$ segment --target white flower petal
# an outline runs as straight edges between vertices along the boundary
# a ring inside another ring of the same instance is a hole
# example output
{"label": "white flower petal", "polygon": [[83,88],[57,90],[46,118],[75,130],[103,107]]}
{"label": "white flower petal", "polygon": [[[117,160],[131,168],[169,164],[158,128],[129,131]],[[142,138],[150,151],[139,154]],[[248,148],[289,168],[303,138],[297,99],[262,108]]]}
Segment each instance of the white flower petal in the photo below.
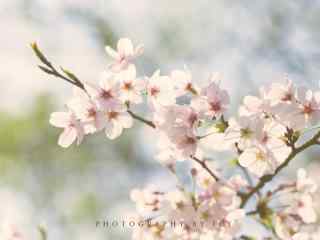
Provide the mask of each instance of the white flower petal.
{"label": "white flower petal", "polygon": [[121,124],[117,122],[112,120],[113,121],[108,122],[105,127],[105,132],[108,138],[112,140],[120,136],[122,132],[123,129],[122,128]]}
{"label": "white flower petal", "polygon": [[117,45],[117,49],[120,55],[128,56],[132,56],[134,53],[133,45],[130,39],[124,38],[123,38],[119,40]]}
{"label": "white flower petal", "polygon": [[119,118],[117,119],[124,129],[125,128],[131,128],[133,124],[133,120],[131,116],[127,113],[125,112],[121,114],[117,117]]}
{"label": "white flower petal", "polygon": [[119,57],[120,57],[118,52],[117,52],[112,48],[109,46],[107,46],[106,45],[105,50],[109,56],[110,56],[115,59],[119,59]]}
{"label": "white flower petal", "polygon": [[68,127],[62,132],[59,138],[58,143],[61,147],[67,148],[68,147],[74,142],[77,137],[77,133],[76,129],[72,127]]}
{"label": "white flower petal", "polygon": [[64,128],[65,127],[69,124],[70,120],[70,113],[68,112],[55,112],[51,114],[49,122],[50,122],[50,124],[56,127]]}

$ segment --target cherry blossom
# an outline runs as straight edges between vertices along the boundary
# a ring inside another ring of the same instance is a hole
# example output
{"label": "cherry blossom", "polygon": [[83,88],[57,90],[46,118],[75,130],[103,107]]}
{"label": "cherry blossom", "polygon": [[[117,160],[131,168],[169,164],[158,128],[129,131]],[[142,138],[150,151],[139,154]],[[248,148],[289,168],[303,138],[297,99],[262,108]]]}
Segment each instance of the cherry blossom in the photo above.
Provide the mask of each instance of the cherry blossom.
{"label": "cherry blossom", "polygon": [[122,134],[123,129],[131,128],[133,123],[133,120],[131,116],[127,112],[125,107],[120,105],[120,106],[111,110],[105,112],[105,116],[106,120],[104,128],[105,128],[105,132],[107,137],[112,140],[118,137]]}
{"label": "cherry blossom", "polygon": [[[242,223],[245,218],[252,218],[265,227],[268,237],[286,240],[318,240],[320,230],[314,227],[317,220],[315,197],[317,193],[317,186],[304,169],[297,169],[297,179],[293,181],[289,179],[278,185],[276,178],[297,156],[313,146],[319,146],[320,132],[317,125],[320,121],[320,93],[297,85],[287,78],[284,83],[275,83],[261,87],[258,95],[244,96],[242,103],[237,111],[237,116],[232,116],[228,111],[230,100],[228,92],[221,87],[220,73],[211,74],[208,82],[200,87],[197,84],[198,78],[187,69],[181,70],[172,69],[168,75],[161,75],[159,69],[150,76],[140,76],[133,60],[142,53],[142,46],[134,48],[131,40],[123,38],[119,40],[116,51],[109,46],[105,49],[114,61],[98,83],[82,82],[70,73],[63,71],[63,75],[59,74],[35,45],[32,46],[43,65],[41,69],[73,84],[77,88],[66,105],[68,110],[64,112],[52,112],[50,119],[51,125],[64,129],[57,143],[63,147],[68,147],[75,141],[80,144],[84,136],[104,130],[109,139],[114,139],[120,136],[124,130],[132,127],[134,120],[141,122],[154,129],[157,148],[154,158],[176,175],[177,185],[164,191],[155,186],[149,185],[144,189],[132,189],[130,198],[136,206],[137,213],[135,219],[143,225],[133,230],[132,238],[151,240],[180,239],[185,240],[250,239],[250,232],[243,235]],[[181,181],[180,163],[188,169],[187,176],[191,183]],[[143,115],[135,111],[135,105],[145,103]]]}
{"label": "cherry blossom", "polygon": [[262,119],[261,118],[253,117],[254,118],[248,117],[241,117],[237,120],[233,118],[232,117],[229,121],[229,126],[226,130],[225,135],[225,141],[229,141],[233,143],[238,145],[241,149],[251,146],[259,139],[263,139],[263,128],[264,124]]}
{"label": "cherry blossom", "polygon": [[143,52],[143,47],[144,46],[140,45],[135,48],[134,48],[131,40],[126,38],[122,38],[118,41],[117,46],[117,51],[116,51],[109,46],[108,47],[107,45],[105,49],[109,56],[110,56],[114,59],[114,63],[110,65],[110,69],[115,72],[119,72],[127,68],[132,60],[137,57],[141,55]]}
{"label": "cherry blossom", "polygon": [[193,100],[192,105],[195,108],[200,110],[203,114],[208,116],[212,118],[218,118],[227,110],[230,100],[229,101],[229,96],[226,90],[221,89],[217,81],[216,76],[217,75],[213,75],[210,84],[202,89],[201,92],[201,96],[198,97]]}
{"label": "cherry blossom", "polygon": [[276,160],[274,156],[270,151],[265,148],[261,147],[249,147],[251,148],[246,148],[239,158],[239,164],[244,167],[247,168],[250,172],[258,177],[260,177],[268,173],[272,173],[275,169],[277,165],[277,164]]}
{"label": "cherry blossom", "polygon": [[142,102],[142,98],[141,94],[144,88],[145,88],[144,83],[142,80],[136,78],[136,70],[135,66],[131,64],[132,65],[129,65],[127,69],[123,71],[118,74],[117,79],[119,79],[120,87],[120,99],[124,102],[133,103],[137,104]]}
{"label": "cherry blossom", "polygon": [[50,124],[51,124],[56,127],[62,128],[64,129],[59,138],[58,143],[61,146],[65,148],[68,147],[76,140],[78,145],[80,144],[84,136],[84,130],[82,125],[73,112],[69,111],[70,112],[55,112],[51,114],[50,119]]}
{"label": "cherry blossom", "polygon": [[170,77],[166,76],[162,76],[160,75],[160,71],[158,69],[149,79],[148,77],[147,86],[147,91],[149,99],[153,105],[154,104],[169,105],[176,103],[176,94],[174,90],[174,86]]}
{"label": "cherry blossom", "polygon": [[173,72],[172,70],[171,77],[172,81],[174,81],[174,85],[176,89],[176,92],[177,96],[180,96],[188,93],[193,95],[197,95],[199,90],[198,86],[194,83],[192,81],[192,76],[190,72],[191,71],[185,70],[186,71],[178,70],[174,70]]}
{"label": "cherry blossom", "polygon": [[100,111],[97,106],[88,96],[84,91],[75,88],[74,93],[74,97],[68,102],[68,106],[75,114],[82,124],[84,128],[84,132],[87,134],[90,133],[94,133],[100,130],[104,127],[104,124],[105,120],[103,112]]}
{"label": "cherry blossom", "polygon": [[85,89],[88,93],[92,100],[93,100],[100,110],[105,111],[107,111],[114,108],[118,106],[120,102],[119,98],[120,96],[119,88],[120,88],[119,82],[115,79],[114,75],[109,72],[104,72],[103,77],[100,81],[98,86],[95,85],[90,83],[86,83],[85,85]]}
{"label": "cherry blossom", "polygon": [[301,87],[297,89],[297,100],[299,103],[299,111],[295,117],[303,119],[300,121],[304,121],[303,125],[313,125],[317,124],[320,120],[320,94],[318,93],[314,93],[310,90],[309,90],[304,87]]}

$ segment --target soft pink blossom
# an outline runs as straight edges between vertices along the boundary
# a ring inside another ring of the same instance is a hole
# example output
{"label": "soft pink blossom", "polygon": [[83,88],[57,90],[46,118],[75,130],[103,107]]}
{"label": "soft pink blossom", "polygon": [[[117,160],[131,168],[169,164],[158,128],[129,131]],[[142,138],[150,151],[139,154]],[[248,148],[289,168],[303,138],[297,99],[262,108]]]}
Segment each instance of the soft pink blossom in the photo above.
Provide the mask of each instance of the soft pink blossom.
{"label": "soft pink blossom", "polygon": [[117,75],[117,79],[119,80],[120,86],[120,99],[124,102],[132,103],[137,104],[141,103],[143,99],[142,98],[142,91],[144,90],[145,86],[145,82],[142,80],[137,78],[136,74],[136,70],[135,66],[131,64],[127,69],[121,72]]}
{"label": "soft pink blossom", "polygon": [[104,111],[108,111],[119,106],[120,102],[119,82],[115,79],[114,75],[108,72],[105,72],[102,79],[100,81],[98,86],[90,83],[86,83],[85,86],[86,91],[87,91],[91,98],[93,100],[100,110]]}
{"label": "soft pink blossom", "polygon": [[62,128],[64,129],[59,138],[58,143],[61,146],[65,148],[68,147],[76,140],[78,145],[80,144],[82,140],[84,135],[84,131],[83,126],[80,122],[76,117],[74,113],[69,111],[70,112],[55,112],[51,114],[50,119],[50,124],[51,124],[56,127]]}
{"label": "soft pink blossom", "polygon": [[139,56],[143,53],[143,47],[144,46],[140,45],[135,48],[134,48],[131,40],[126,38],[122,38],[118,41],[117,45],[117,49],[116,51],[109,46],[105,46],[107,47],[105,49],[109,56],[110,56],[114,59],[114,63],[110,64],[110,69],[115,72],[119,72],[122,70],[126,69],[132,61],[133,59]]}

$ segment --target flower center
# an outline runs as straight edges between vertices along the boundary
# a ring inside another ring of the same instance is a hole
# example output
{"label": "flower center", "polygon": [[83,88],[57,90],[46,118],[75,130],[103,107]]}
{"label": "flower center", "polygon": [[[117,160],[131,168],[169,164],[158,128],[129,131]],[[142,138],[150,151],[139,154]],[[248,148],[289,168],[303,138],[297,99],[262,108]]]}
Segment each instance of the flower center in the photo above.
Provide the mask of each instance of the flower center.
{"label": "flower center", "polygon": [[158,94],[160,91],[158,88],[154,87],[153,86],[150,90],[150,92],[151,96],[155,96],[158,95]]}
{"label": "flower center", "polygon": [[291,101],[293,97],[291,93],[287,92],[282,98],[281,100],[284,101]]}
{"label": "flower center", "polygon": [[185,142],[187,145],[192,145],[196,143],[196,139],[192,137],[186,137]]}
{"label": "flower center", "polygon": [[313,113],[314,111],[314,110],[311,105],[310,103],[305,105],[304,104],[303,113],[309,115]]}
{"label": "flower center", "polygon": [[119,114],[120,113],[112,111],[107,113],[107,117],[111,120],[112,119],[116,119]]}
{"label": "flower center", "polygon": [[107,100],[113,97],[110,90],[108,91],[103,90],[101,94],[101,97],[106,100]]}
{"label": "flower center", "polygon": [[256,153],[256,159],[259,161],[264,161],[265,159],[265,158],[264,154],[260,151]]}
{"label": "flower center", "polygon": [[96,117],[97,112],[96,111],[94,108],[90,108],[89,110],[88,108],[87,115],[89,118],[94,117],[92,118]]}
{"label": "flower center", "polygon": [[219,102],[210,102],[210,109],[215,112],[217,112],[221,111],[221,103]]}
{"label": "flower center", "polygon": [[188,119],[188,123],[189,122],[191,126],[197,121],[198,117],[196,113],[191,113]]}
{"label": "flower center", "polygon": [[131,82],[125,82],[123,85],[123,89],[129,91],[133,89],[133,86]]}
{"label": "flower center", "polygon": [[252,134],[252,132],[249,128],[245,128],[240,130],[240,134],[242,138],[250,138]]}

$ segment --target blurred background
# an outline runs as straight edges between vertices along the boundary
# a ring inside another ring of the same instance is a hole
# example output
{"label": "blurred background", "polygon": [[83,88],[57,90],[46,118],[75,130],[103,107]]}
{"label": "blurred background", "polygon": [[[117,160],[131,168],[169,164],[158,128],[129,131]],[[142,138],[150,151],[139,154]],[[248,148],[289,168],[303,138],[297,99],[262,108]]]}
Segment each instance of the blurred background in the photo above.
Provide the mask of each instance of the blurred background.
{"label": "blurred background", "polygon": [[[54,111],[63,109],[63,103],[70,95],[72,87],[39,71],[37,61],[28,45],[35,40],[53,62],[73,71],[81,79],[96,82],[109,62],[104,50],[105,45],[115,46],[118,37],[130,37],[135,44],[141,43],[145,44],[145,53],[138,63],[140,75],[149,75],[159,67],[165,75],[176,68],[190,67],[196,81],[206,81],[210,72],[219,71],[225,76],[222,84],[232,95],[231,115],[245,94],[254,94],[260,86],[279,80],[287,73],[293,81],[315,89],[319,89],[320,71],[320,1],[314,0],[265,0],[258,1],[210,0],[164,0],[158,1],[134,0],[0,0],[0,7],[0,203],[0,239],[4,239],[8,226],[16,225],[30,240],[35,238],[37,226],[41,224],[47,228],[50,238],[63,240],[70,239],[84,240],[91,239],[128,239],[128,229],[102,229],[95,226],[97,220],[122,218],[135,207],[129,200],[129,189],[143,186],[146,181],[170,186],[171,177],[154,159],[149,143],[153,136],[151,132],[139,124],[127,131],[117,141],[110,141],[102,134],[88,137],[80,147],[74,146],[65,150],[56,145],[59,130],[48,125],[49,114]],[[313,150],[308,155],[298,160],[296,166],[309,166],[317,176],[319,151]]]}

